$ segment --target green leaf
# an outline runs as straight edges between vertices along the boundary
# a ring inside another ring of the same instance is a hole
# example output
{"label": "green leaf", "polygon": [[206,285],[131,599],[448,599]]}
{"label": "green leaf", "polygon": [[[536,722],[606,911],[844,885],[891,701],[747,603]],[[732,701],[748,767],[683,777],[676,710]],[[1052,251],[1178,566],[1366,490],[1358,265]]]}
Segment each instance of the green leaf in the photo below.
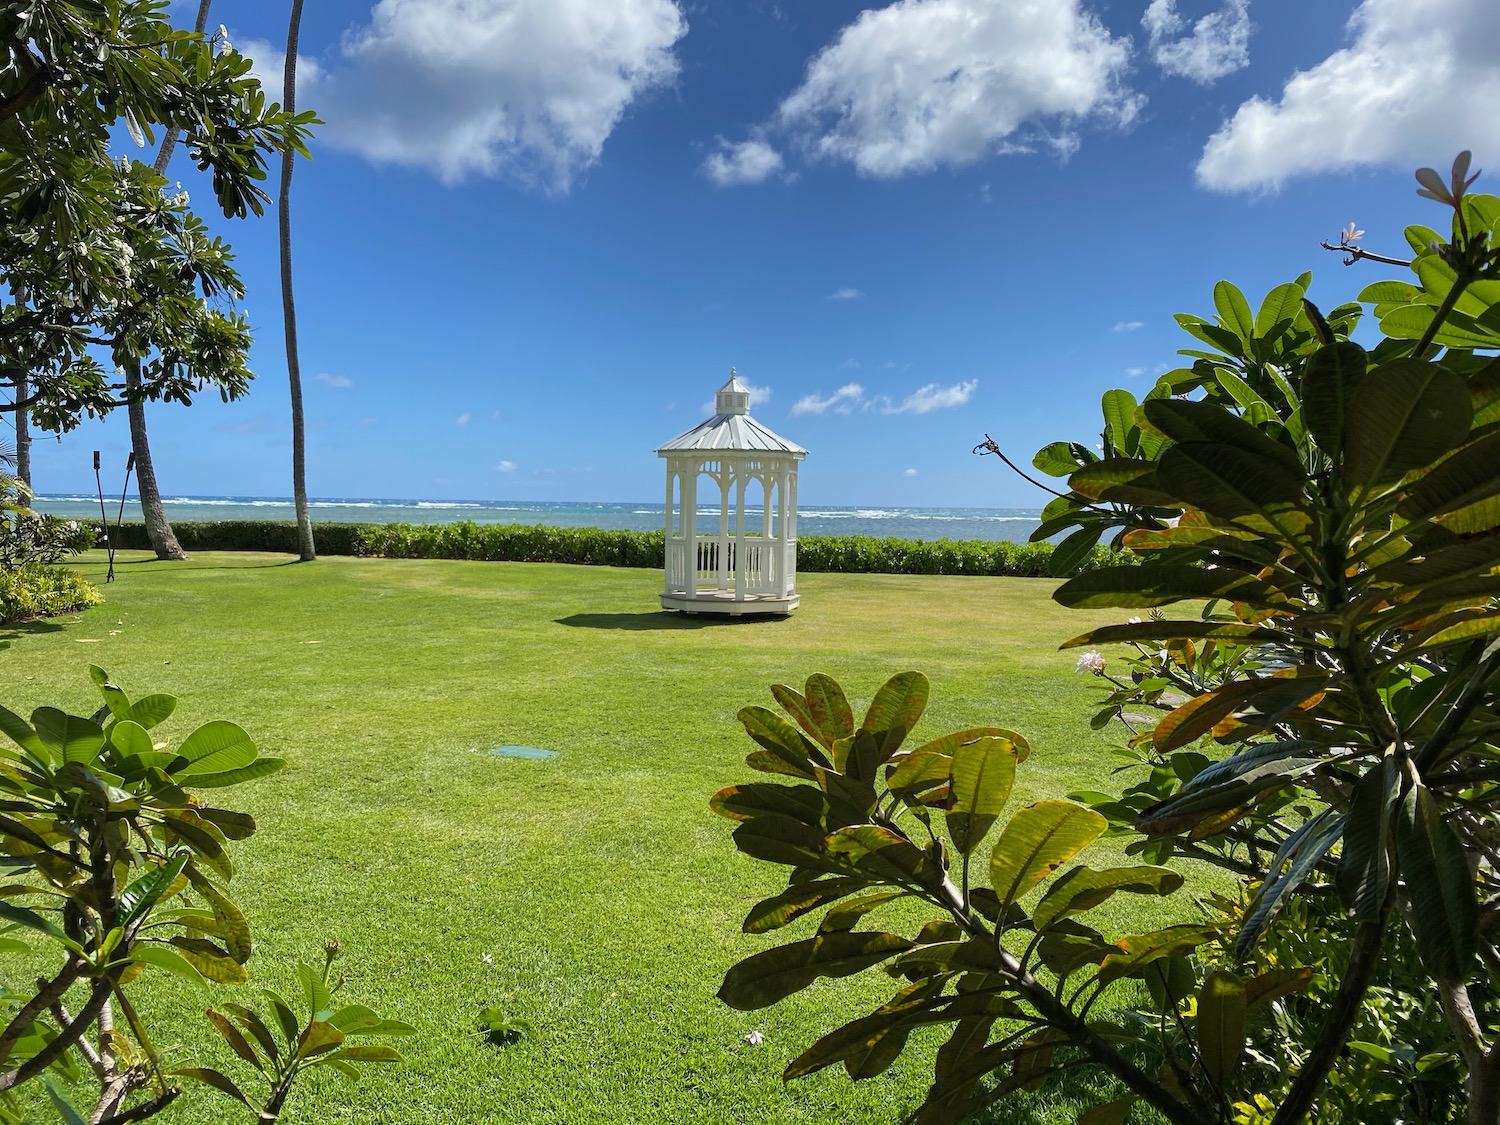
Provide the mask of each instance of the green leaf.
{"label": "green leaf", "polygon": [[22,718],[0,705],[0,730],[16,744],[37,758],[43,760],[47,758],[46,751],[33,728]]}
{"label": "green leaf", "polygon": [[122,757],[142,757],[148,760],[161,760],[150,736],[146,729],[137,723],[128,719],[119,719],[112,726],[109,733],[109,741]]}
{"label": "green leaf", "polygon": [[204,1013],[220,1035],[240,1058],[250,1063],[264,1074],[265,1066],[258,1055],[237,1027],[224,1015],[211,1008]]}
{"label": "green leaf", "polygon": [[1294,449],[1277,441],[1222,406],[1212,402],[1165,398],[1146,401],[1141,410],[1145,419],[1156,429],[1178,444],[1203,443],[1232,446],[1242,451],[1279,464],[1288,473],[1300,475],[1303,471],[1299,456]]}
{"label": "green leaf", "polygon": [[1267,869],[1267,877],[1246,909],[1240,933],[1235,942],[1234,955],[1240,963],[1248,960],[1257,942],[1290,894],[1297,890],[1310,872],[1342,835],[1346,817],[1325,811],[1300,825],[1285,841]]}
{"label": "green leaf", "polygon": [[828,745],[841,738],[852,737],[855,728],[853,711],[841,687],[833,678],[823,674],[814,674],[806,681],[804,694],[813,718],[828,739]]}
{"label": "green leaf", "polygon": [[897,934],[879,932],[841,931],[781,946],[752,955],[730,969],[717,996],[732,1008],[747,1011],[767,1007],[802,989],[820,977],[841,977],[854,974],[912,948],[913,943]]}
{"label": "green leaf", "polygon": [[1056,879],[1032,912],[1032,922],[1038,932],[1045,930],[1058,920],[1086,911],[1102,903],[1117,892],[1163,896],[1175,892],[1184,882],[1182,874],[1166,867],[1151,864],[1098,870],[1085,866],[1072,868]]}
{"label": "green leaf", "polygon": [[1466,851],[1446,821],[1432,792],[1416,781],[1401,799],[1395,823],[1396,850],[1411,902],[1417,949],[1424,966],[1440,981],[1462,982],[1476,956],[1478,936],[1478,908],[1475,880],[1469,868]]}
{"label": "green leaf", "polygon": [[1159,463],[1157,478],[1162,487],[1188,506],[1199,508],[1213,515],[1230,519],[1259,513],[1275,523],[1272,506],[1301,502],[1307,478],[1302,471],[1289,469],[1282,460],[1264,457],[1230,445],[1194,442],[1175,445],[1167,450]]}
{"label": "green leaf", "polygon": [[1127,446],[1127,437],[1135,427],[1135,417],[1137,402],[1133,395],[1122,389],[1111,389],[1103,394],[1101,406],[1106,426],[1106,446],[1108,450],[1130,455],[1135,452]]}
{"label": "green leaf", "polygon": [[0,900],[0,920],[16,924],[56,938],[62,938],[66,936],[60,928],[33,910],[6,902]]}
{"label": "green leaf", "polygon": [[1385,757],[1355,782],[1351,792],[1350,805],[1343,836],[1342,856],[1336,880],[1340,896],[1358,919],[1374,919],[1379,916],[1393,877],[1392,859],[1395,812],[1399,795],[1399,775],[1393,758]]}
{"label": "green leaf", "polygon": [[1107,819],[1099,813],[1070,801],[1049,800],[1035,803],[1020,810],[1011,818],[992,852],[990,870],[991,884],[1003,904],[1014,902],[1036,887],[1054,871],[1095,841],[1109,825]]}
{"label": "green leaf", "polygon": [[1206,979],[1198,995],[1196,1029],[1199,1053],[1206,1073],[1212,1082],[1221,1089],[1225,1088],[1229,1079],[1236,1074],[1244,1048],[1246,1016],[1245,986],[1243,980],[1232,972],[1220,970],[1211,973]]}
{"label": "green leaf", "polygon": [[195,729],[178,749],[178,759],[185,764],[171,768],[167,771],[183,779],[195,775],[240,770],[254,762],[257,754],[256,747],[242,728],[231,722],[216,719]]}
{"label": "green leaf", "polygon": [[305,1027],[297,1042],[295,1056],[302,1059],[310,1059],[337,1049],[344,1043],[345,1037],[342,1032],[325,1021],[316,1019]]}
{"label": "green leaf", "polygon": [[332,1014],[333,1006],[331,995],[319,972],[305,963],[298,963],[297,975],[303,988],[304,998],[313,1023],[325,1020],[324,1013]]}
{"label": "green leaf", "polygon": [[1500,432],[1476,440],[1445,459],[1413,484],[1397,507],[1398,514],[1407,521],[1429,519],[1500,495]]}
{"label": "green leaf", "polygon": [[885,747],[887,756],[893,753],[902,739],[918,722],[926,706],[930,690],[929,680],[921,672],[909,671],[894,675],[880,688],[867,710],[860,729],[873,733],[888,732],[895,734],[899,731],[894,746],[888,738]]}
{"label": "green leaf", "polygon": [[1214,291],[1214,301],[1222,326],[1247,344],[1255,337],[1255,323],[1248,303],[1242,292],[1228,281],[1222,280],[1216,284]]}
{"label": "green leaf", "polygon": [[148,730],[168,719],[175,710],[178,700],[173,696],[159,693],[146,696],[132,704],[127,717]]}
{"label": "green leaf", "polygon": [[170,1072],[174,1076],[185,1077],[209,1086],[255,1110],[255,1107],[247,1097],[228,1077],[217,1071],[209,1068],[190,1067],[176,1069]]}
{"label": "green leaf", "polygon": [[1244,988],[1246,1010],[1251,1010],[1285,996],[1304,991],[1309,987],[1315,975],[1313,969],[1306,967],[1290,967],[1269,970],[1246,981]]}
{"label": "green leaf", "polygon": [[203,974],[188,960],[182,955],[170,948],[159,944],[142,942],[135,945],[131,951],[130,960],[145,965],[152,965],[167,971],[203,990],[207,990],[208,984]]}
{"label": "green leaf", "polygon": [[828,804],[824,791],[812,785],[790,785],[762,782],[731,786],[721,790],[710,799],[710,806],[715,813],[730,820],[747,821],[766,814],[786,816],[813,827],[822,827]]}
{"label": "green leaf", "polygon": [[946,814],[946,822],[953,845],[959,854],[967,856],[977,847],[998,817],[1008,799],[1014,783],[1017,760],[1014,744],[1007,739],[996,737],[984,737],[958,746],[952,756],[950,770],[950,802]]}
{"label": "green leaf", "polygon": [[41,743],[58,763],[74,762],[86,765],[94,760],[105,742],[102,728],[92,720],[70,715],[52,707],[41,707],[32,713],[31,722]]}
{"label": "green leaf", "polygon": [[1114,943],[1114,947],[1104,959],[1098,979],[1104,983],[1123,978],[1142,976],[1146,967],[1161,959],[1185,954],[1214,939],[1216,935],[1214,931],[1206,927],[1187,924],[1181,924],[1144,934],[1127,936]]}
{"label": "green leaf", "polygon": [[190,853],[183,849],[170,860],[143,875],[127,887],[121,894],[119,905],[121,924],[127,928],[148,914],[167,890],[177,879],[190,858]]}
{"label": "green leaf", "polygon": [[739,710],[737,717],[753,740],[776,756],[788,769],[784,771],[810,780],[816,778],[812,766],[812,754],[818,753],[815,746],[791,724],[767,708],[759,706],[750,706]]}
{"label": "green leaf", "polygon": [[1106,528],[1102,523],[1094,523],[1077,529],[1055,545],[1048,561],[1049,573],[1055,577],[1066,577],[1074,573],[1087,561]]}
{"label": "green leaf", "polygon": [[1288,326],[1295,321],[1302,308],[1301,302],[1306,290],[1303,286],[1295,283],[1286,283],[1273,288],[1267,295],[1256,315],[1253,327],[1254,336],[1261,339],[1271,339],[1277,328],[1284,325]]}
{"label": "green leaf", "polygon": [[1066,477],[1093,458],[1080,457],[1079,451],[1081,447],[1074,443],[1059,441],[1048,444],[1037,452],[1032,461],[1033,466],[1045,474],[1055,477]]}
{"label": "green leaf", "polygon": [[800,917],[829,903],[837,901],[868,886],[870,881],[862,877],[846,876],[795,883],[779,894],[763,900],[752,907],[742,926],[745,933],[763,933],[782,927]]}
{"label": "green leaf", "polygon": [[204,939],[174,936],[169,941],[193,967],[208,980],[223,984],[242,984],[249,980],[248,973],[242,965],[213,943]]}
{"label": "green leaf", "polygon": [[1337,464],[1342,456],[1345,430],[1351,397],[1368,369],[1368,355],[1362,347],[1350,342],[1338,342],[1321,347],[1308,361],[1303,374],[1301,389],[1301,408],[1305,425],[1322,451]]}
{"label": "green leaf", "polygon": [[1434,363],[1407,358],[1389,361],[1368,372],[1350,396],[1344,434],[1346,478],[1350,484],[1368,487],[1395,481],[1411,470],[1425,466],[1462,443],[1469,431],[1473,414],[1467,387],[1461,377]]}
{"label": "green leaf", "polygon": [[1224,599],[1269,608],[1280,608],[1285,600],[1263,582],[1245,573],[1227,568],[1211,569],[1194,565],[1148,563],[1135,566],[1106,567],[1084,573],[1068,580],[1053,593],[1054,600],[1070,608],[1149,608],[1186,600]]}
{"label": "green leaf", "polygon": [[342,1060],[366,1063],[399,1063],[404,1062],[403,1056],[393,1048],[385,1045],[365,1044],[358,1044],[341,1048],[326,1057],[325,1061]]}
{"label": "green leaf", "polygon": [[1227,645],[1286,644],[1295,642],[1291,634],[1263,626],[1252,626],[1214,621],[1188,621],[1164,619],[1102,627],[1074,637],[1060,645],[1061,649],[1124,642],[1146,642],[1177,639],[1214,640]]}
{"label": "green leaf", "polygon": [[178,773],[183,785],[198,789],[227,787],[258,779],[280,771],[287,765],[287,760],[279,758],[267,757],[258,759],[243,767],[220,772],[196,773],[193,767]]}

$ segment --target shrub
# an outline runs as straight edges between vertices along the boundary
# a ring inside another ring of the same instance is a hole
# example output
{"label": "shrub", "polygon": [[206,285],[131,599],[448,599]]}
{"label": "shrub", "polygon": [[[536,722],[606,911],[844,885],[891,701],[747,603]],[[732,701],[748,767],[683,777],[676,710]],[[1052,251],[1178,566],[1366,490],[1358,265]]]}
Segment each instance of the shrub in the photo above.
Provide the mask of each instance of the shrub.
{"label": "shrub", "polygon": [[[481,561],[547,562],[659,569],[663,566],[664,532],[555,527],[544,525],[485,525],[464,521],[450,524],[315,524],[314,532],[319,554]],[[1053,544],[970,540],[909,540],[864,536],[808,537],[799,538],[797,570],[803,573],[955,574],[1033,577],[1048,576]],[[295,523],[271,521],[215,521],[174,524],[174,530],[185,549],[298,552]],[[1107,547],[1095,546],[1077,564],[1082,571],[1129,561]],[[124,524],[118,539],[127,549],[150,549],[143,524]]]}
{"label": "shrub", "polygon": [[[1500,1121],[1500,636],[1500,358],[1500,197],[1467,195],[1467,152],[1446,184],[1431,168],[1417,173],[1425,195],[1452,208],[1451,237],[1408,227],[1415,281],[1380,281],[1362,291],[1384,335],[1370,350],[1353,341],[1360,303],[1323,312],[1306,300],[1308,274],[1272,290],[1256,308],[1229,282],[1214,288],[1215,318],[1177,317],[1196,342],[1192,367],[1167,372],[1141,403],[1122,389],[1106,393],[1104,457],[1081,443],[1053,443],[1033,463],[1068,484],[1043,515],[1066,561],[1110,534],[1141,562],[1074,575],[1053,596],[1066,607],[1150,612],[1073,638],[1063,646],[1129,645],[1122,657],[1087,651],[1078,664],[1108,687],[1094,726],[1121,721],[1138,766],[1123,793],[1087,792],[1019,809],[976,865],[976,850],[1002,814],[1027,746],[1013,731],[976,727],[907,750],[902,743],[926,702],[926,681],[904,672],[881,689],[859,727],[840,688],[825,676],[772,694],[797,725],[759,706],[738,713],[757,749],[746,761],[775,780],[725,789],[713,799],[743,853],[791,868],[786,890],[753,908],[743,928],[758,934],[821,913],[816,935],[756,953],[730,970],[719,995],[737,1008],[762,1008],[813,983],[883,965],[899,984],[891,1001],[815,1043],[785,1071],[792,1078],[838,1062],[857,1080],[886,1070],[920,1027],[948,1028],[918,1125],[952,1122],[1022,1089],[1038,1089],[1083,1065],[1107,1072],[1115,1089],[1082,1120],[1121,1123],[1140,1101],[1178,1125],[1439,1120]],[[1239,890],[1178,924],[1111,940],[1086,914],[1112,893],[1168,894],[1203,863]],[[923,901],[942,913],[912,936],[879,930],[874,915],[896,899]],[[1118,836],[1138,865],[1104,870],[1065,865],[1106,831]]]}
{"label": "shrub", "polygon": [[27,563],[14,570],[0,569],[0,624],[10,624],[21,620],[58,615],[99,604],[103,599],[99,591],[79,575],[67,570],[38,563]]}

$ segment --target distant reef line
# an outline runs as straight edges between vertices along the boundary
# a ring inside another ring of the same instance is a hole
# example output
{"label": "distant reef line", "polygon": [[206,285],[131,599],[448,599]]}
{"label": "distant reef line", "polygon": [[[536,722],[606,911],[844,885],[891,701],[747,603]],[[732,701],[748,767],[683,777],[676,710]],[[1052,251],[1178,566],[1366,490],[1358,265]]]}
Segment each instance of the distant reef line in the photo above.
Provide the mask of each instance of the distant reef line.
{"label": "distant reef line", "polygon": [[[315,523],[316,548],[321,555],[476,561],[543,562],[660,569],[664,566],[665,532],[516,524],[483,524],[463,521],[445,524],[402,524]],[[804,573],[867,573],[1049,577],[1054,545],[1047,542],[1020,544],[1003,540],[920,540],[857,535],[798,537],[797,570]],[[297,529],[293,521],[227,520],[173,523],[175,536],[186,551],[247,551],[298,554]],[[144,523],[122,523],[114,540],[121,549],[150,550]],[[1083,561],[1084,571],[1127,561],[1111,548],[1097,545]]]}

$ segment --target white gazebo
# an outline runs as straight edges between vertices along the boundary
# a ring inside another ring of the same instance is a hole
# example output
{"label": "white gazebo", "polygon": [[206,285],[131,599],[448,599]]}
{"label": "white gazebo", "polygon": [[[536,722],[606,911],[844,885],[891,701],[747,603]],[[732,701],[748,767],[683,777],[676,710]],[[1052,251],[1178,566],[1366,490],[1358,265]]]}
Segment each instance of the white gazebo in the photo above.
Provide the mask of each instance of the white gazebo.
{"label": "white gazebo", "polygon": [[[661,607],[692,613],[731,614],[787,614],[796,608],[796,508],[798,463],[808,452],[757,422],[748,413],[750,394],[731,369],[730,378],[716,394],[715,415],[658,448],[658,455],[666,460],[666,518],[665,585]],[[709,517],[709,528],[699,528],[699,512],[709,507],[714,490],[717,494],[717,518]],[[700,477],[707,477],[714,485],[701,499],[697,490]]]}

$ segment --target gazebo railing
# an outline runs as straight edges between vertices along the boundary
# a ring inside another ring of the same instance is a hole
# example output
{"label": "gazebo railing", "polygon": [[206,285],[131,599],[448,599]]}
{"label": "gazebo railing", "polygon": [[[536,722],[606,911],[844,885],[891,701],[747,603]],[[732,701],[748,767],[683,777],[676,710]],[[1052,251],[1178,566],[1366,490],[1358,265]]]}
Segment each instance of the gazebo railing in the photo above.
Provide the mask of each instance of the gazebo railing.
{"label": "gazebo railing", "polygon": [[[738,588],[751,595],[784,595],[794,591],[796,540],[754,538],[741,544],[731,536],[701,536],[694,541],[673,535],[665,543],[666,588],[669,594],[709,595],[719,591],[733,591]],[[743,573],[737,569],[743,556]],[[788,579],[783,587],[783,571]]]}

